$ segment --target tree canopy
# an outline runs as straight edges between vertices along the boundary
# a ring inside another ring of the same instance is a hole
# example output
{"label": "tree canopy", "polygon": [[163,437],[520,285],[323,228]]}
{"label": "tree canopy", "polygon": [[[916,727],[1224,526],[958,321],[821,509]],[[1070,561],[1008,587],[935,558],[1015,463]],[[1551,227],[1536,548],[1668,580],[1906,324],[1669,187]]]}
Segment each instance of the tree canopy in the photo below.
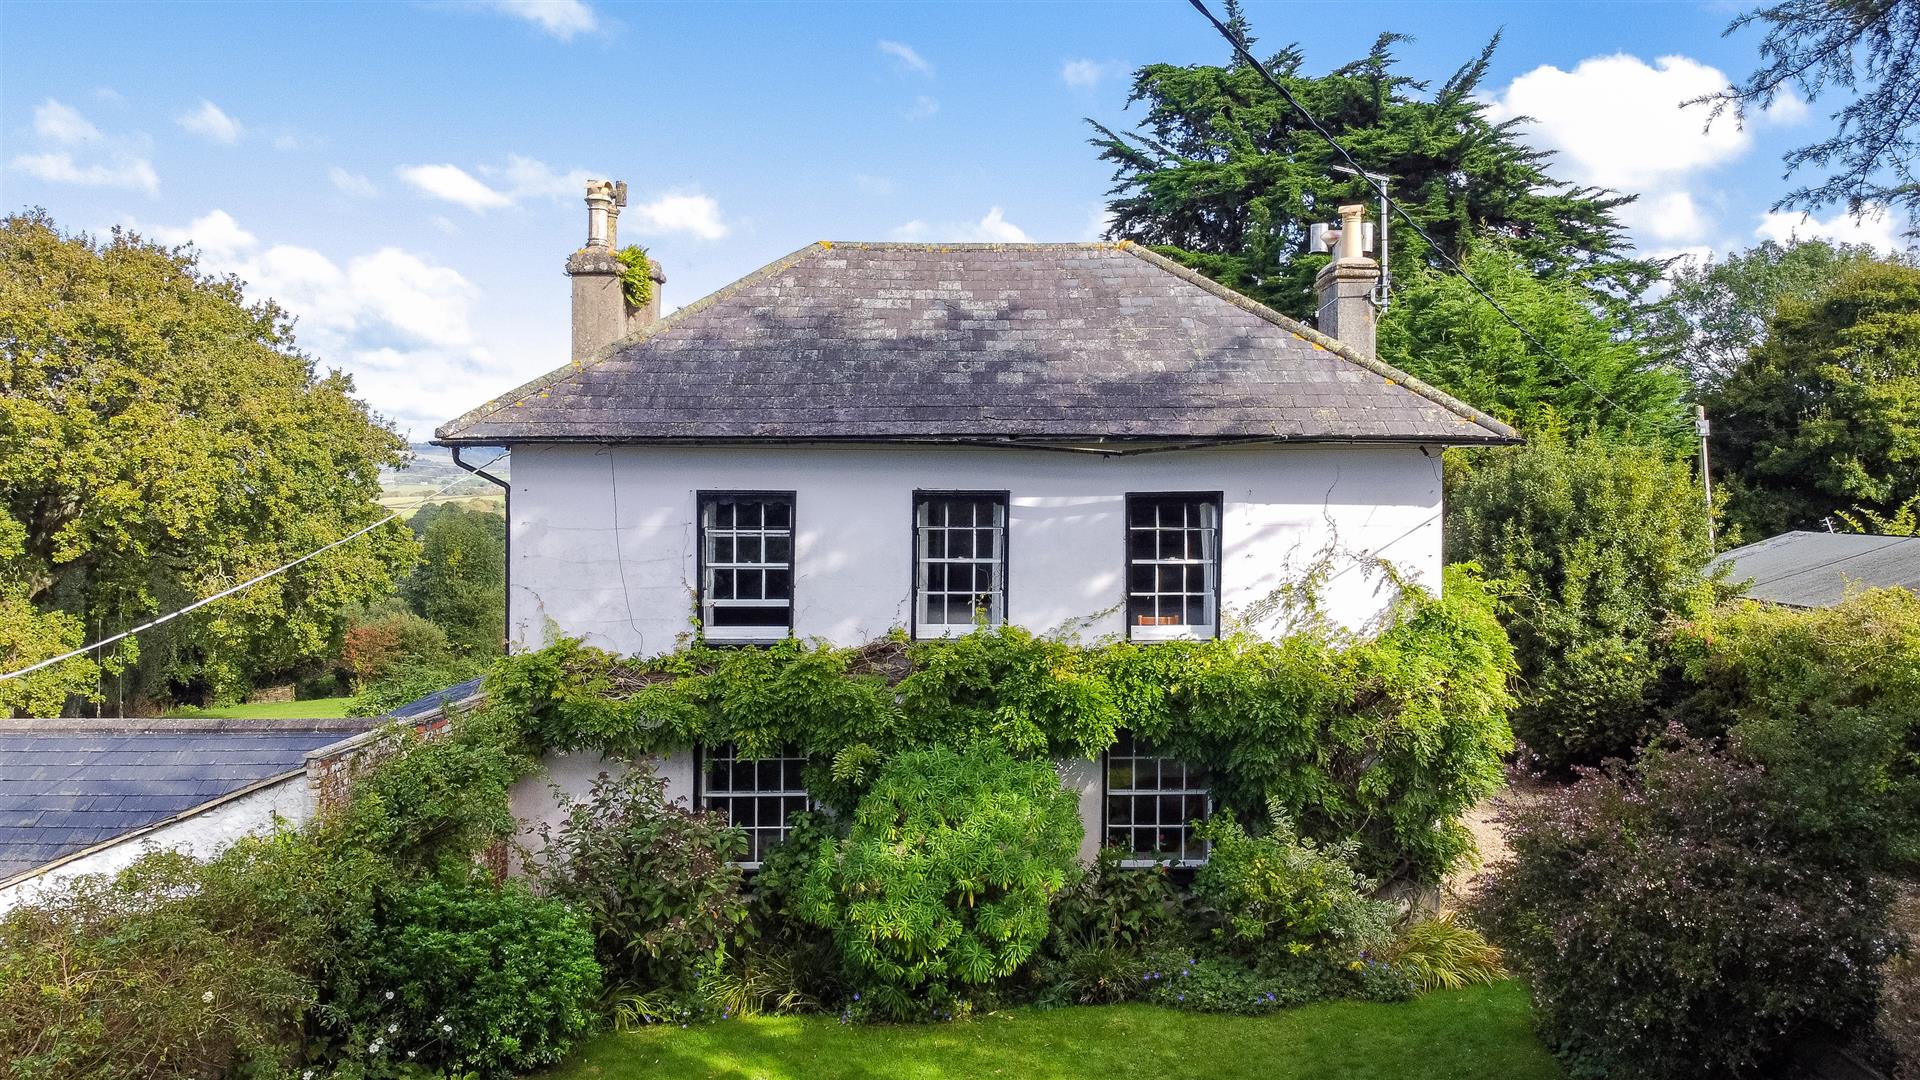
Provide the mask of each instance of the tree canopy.
{"label": "tree canopy", "polygon": [[1738,121],[1748,108],[1766,108],[1796,89],[1814,101],[1831,88],[1850,94],[1851,100],[1831,115],[1836,125],[1829,138],[1789,151],[1783,158],[1790,174],[1806,167],[1828,174],[1789,193],[1776,205],[1809,209],[1840,203],[1857,216],[1884,205],[1909,212],[1908,235],[1920,235],[1920,40],[1920,0],[1785,0],[1740,15],[1726,28],[1729,35],[1754,24],[1767,28],[1760,45],[1761,65],[1742,82],[1706,99],[1714,103],[1716,116],[1730,108]]}
{"label": "tree canopy", "polygon": [[440,502],[423,508],[409,523],[422,541],[421,559],[401,591],[411,611],[444,629],[449,644],[466,656],[493,657],[503,649],[505,617],[505,559],[506,521],[502,515]]}
{"label": "tree canopy", "polygon": [[1685,417],[1685,380],[1676,370],[1651,358],[1626,339],[1615,316],[1595,308],[1585,290],[1570,282],[1538,278],[1509,251],[1482,243],[1463,261],[1470,274],[1560,359],[1560,363],[1543,354],[1457,275],[1424,268],[1402,281],[1379,329],[1380,358],[1530,433],[1559,422],[1681,448],[1691,429]]}
{"label": "tree canopy", "polygon": [[[294,346],[290,318],[270,301],[247,301],[240,280],[204,274],[190,249],[168,249],[117,229],[109,240],[62,234],[43,211],[0,219],[0,533],[0,665],[8,669],[185,605],[323,546],[380,518],[378,469],[397,460],[404,444],[354,396],[351,380],[336,372],[323,373]],[[414,537],[397,522],[182,619],[106,657],[110,668],[131,662],[128,697],[185,689],[218,696],[240,692],[256,676],[283,671],[336,648],[346,609],[389,593],[414,558]],[[51,669],[65,683],[30,697],[0,685],[0,708],[49,710],[58,696],[101,693],[84,665]]]}
{"label": "tree canopy", "polygon": [[1649,350],[1688,375],[1697,387],[1710,391],[1739,367],[1766,335],[1768,325],[1783,299],[1809,300],[1846,271],[1879,258],[1867,245],[1836,244],[1816,239],[1783,244],[1770,240],[1720,259],[1681,262],[1668,271],[1669,292],[1650,310]]}
{"label": "tree canopy", "polygon": [[1811,299],[1784,299],[1770,324],[1766,341],[1705,400],[1714,422],[1715,469],[1726,478],[1730,519],[1750,542],[1789,529],[1818,527],[1823,518],[1841,511],[1891,518],[1920,493],[1920,268],[1878,261],[1849,270]]}
{"label": "tree canopy", "polygon": [[[1128,103],[1147,106],[1139,131],[1123,132],[1091,120],[1100,157],[1115,167],[1109,235],[1146,244],[1287,314],[1306,318],[1313,312],[1312,281],[1327,256],[1304,253],[1308,225],[1331,218],[1335,205],[1367,197],[1365,184],[1332,169],[1341,159],[1249,65],[1221,66],[1148,65],[1136,71]],[[1498,41],[1497,37],[1437,89],[1398,73],[1394,48],[1407,38],[1383,33],[1366,57],[1321,76],[1304,75],[1305,54],[1292,45],[1272,55],[1266,66],[1371,171],[1388,175],[1393,197],[1457,260],[1478,236],[1496,238],[1535,274],[1577,281],[1614,300],[1636,297],[1657,272],[1655,265],[1631,259],[1615,211],[1632,197],[1557,181],[1547,170],[1549,153],[1522,143],[1513,121],[1492,123],[1478,94]],[[1432,258],[1409,229],[1393,232],[1392,271],[1409,277]]]}

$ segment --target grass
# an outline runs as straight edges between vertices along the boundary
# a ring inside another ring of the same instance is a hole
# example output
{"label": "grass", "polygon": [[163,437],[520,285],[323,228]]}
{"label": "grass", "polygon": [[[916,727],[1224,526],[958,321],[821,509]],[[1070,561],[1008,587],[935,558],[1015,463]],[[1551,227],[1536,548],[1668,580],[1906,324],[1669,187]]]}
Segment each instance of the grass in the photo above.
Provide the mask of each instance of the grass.
{"label": "grass", "polygon": [[1532,1033],[1530,1012],[1523,988],[1511,981],[1463,990],[1434,992],[1406,1004],[1327,1003],[1256,1017],[1198,1015],[1142,1005],[1039,1010],[1019,1009],[950,1025],[844,1026],[831,1016],[766,1017],[685,1028],[655,1027],[593,1039],[568,1063],[541,1075],[547,1080],[691,1080],[717,1077],[744,1080],[934,1080],[1002,1077],[1032,1080],[1096,1077],[1102,1080],[1393,1080],[1532,1080],[1559,1077],[1558,1067]]}
{"label": "grass", "polygon": [[176,718],[234,719],[326,719],[346,717],[354,699],[351,695],[298,701],[247,703],[208,709],[180,708],[169,710],[166,716]]}

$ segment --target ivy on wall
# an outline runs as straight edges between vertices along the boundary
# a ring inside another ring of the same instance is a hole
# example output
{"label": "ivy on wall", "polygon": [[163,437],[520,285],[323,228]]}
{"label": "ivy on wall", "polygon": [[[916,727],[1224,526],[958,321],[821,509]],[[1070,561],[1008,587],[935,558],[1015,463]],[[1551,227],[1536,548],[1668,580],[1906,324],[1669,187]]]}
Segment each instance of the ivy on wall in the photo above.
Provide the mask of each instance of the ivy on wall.
{"label": "ivy on wall", "polygon": [[1442,596],[1406,584],[1374,632],[1363,636],[1311,618],[1279,642],[1242,635],[1202,642],[1083,644],[1035,636],[1016,627],[984,629],[957,639],[909,642],[900,634],[850,649],[794,640],[765,648],[723,649],[697,645],[654,658],[621,658],[571,640],[503,660],[488,682],[489,697],[538,747],[626,755],[684,750],[697,743],[736,742],[744,755],[770,755],[792,746],[810,758],[810,791],[829,805],[848,812],[883,762],[906,750],[991,744],[1019,757],[1096,757],[1126,728],[1164,753],[1209,770],[1218,805],[1243,821],[1264,821],[1276,805],[1314,839],[1357,842],[1360,870],[1375,877],[1436,881],[1471,847],[1458,815],[1497,788],[1512,738],[1506,719],[1514,660],[1487,586],[1465,567],[1449,568]]}

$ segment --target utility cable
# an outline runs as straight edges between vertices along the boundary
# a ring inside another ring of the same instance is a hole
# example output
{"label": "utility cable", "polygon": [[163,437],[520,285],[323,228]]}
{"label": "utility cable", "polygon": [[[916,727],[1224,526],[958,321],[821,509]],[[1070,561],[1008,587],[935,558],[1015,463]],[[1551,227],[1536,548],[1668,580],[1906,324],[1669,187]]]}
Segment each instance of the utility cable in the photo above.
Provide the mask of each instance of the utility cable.
{"label": "utility cable", "polygon": [[[145,623],[62,654],[42,660],[23,668],[0,675],[0,682],[5,682],[98,650],[116,642],[149,630],[226,597],[242,591],[291,569],[399,518],[402,512],[396,511],[375,522],[266,572]],[[471,480],[472,476],[462,476],[421,499],[428,500]],[[507,456],[507,452],[503,452],[480,468],[490,467]]]}

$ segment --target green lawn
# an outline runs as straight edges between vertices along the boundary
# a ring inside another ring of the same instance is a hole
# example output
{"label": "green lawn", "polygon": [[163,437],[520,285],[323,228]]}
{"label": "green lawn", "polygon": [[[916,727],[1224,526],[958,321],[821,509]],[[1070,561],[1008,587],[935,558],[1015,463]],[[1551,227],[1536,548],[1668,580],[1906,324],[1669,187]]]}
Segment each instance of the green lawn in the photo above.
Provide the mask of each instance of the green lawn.
{"label": "green lawn", "polygon": [[1259,1017],[1197,1015],[1141,1005],[1037,1011],[1024,1008],[956,1024],[908,1026],[846,1026],[829,1016],[756,1018],[687,1028],[657,1027],[596,1038],[565,1065],[542,1075],[548,1080],[693,1080],[700,1077],[751,1080],[944,1080],[948,1078],[1006,1077],[1018,1080],[1242,1080],[1529,1080],[1558,1077],[1559,1069],[1534,1036],[1524,990],[1515,982],[1428,995],[1412,1003],[1387,1005],[1342,1002],[1304,1007]]}
{"label": "green lawn", "polygon": [[167,716],[177,718],[240,719],[326,719],[346,717],[354,699],[350,696],[335,697],[288,702],[271,702],[242,704],[209,709],[180,708],[168,711]]}

